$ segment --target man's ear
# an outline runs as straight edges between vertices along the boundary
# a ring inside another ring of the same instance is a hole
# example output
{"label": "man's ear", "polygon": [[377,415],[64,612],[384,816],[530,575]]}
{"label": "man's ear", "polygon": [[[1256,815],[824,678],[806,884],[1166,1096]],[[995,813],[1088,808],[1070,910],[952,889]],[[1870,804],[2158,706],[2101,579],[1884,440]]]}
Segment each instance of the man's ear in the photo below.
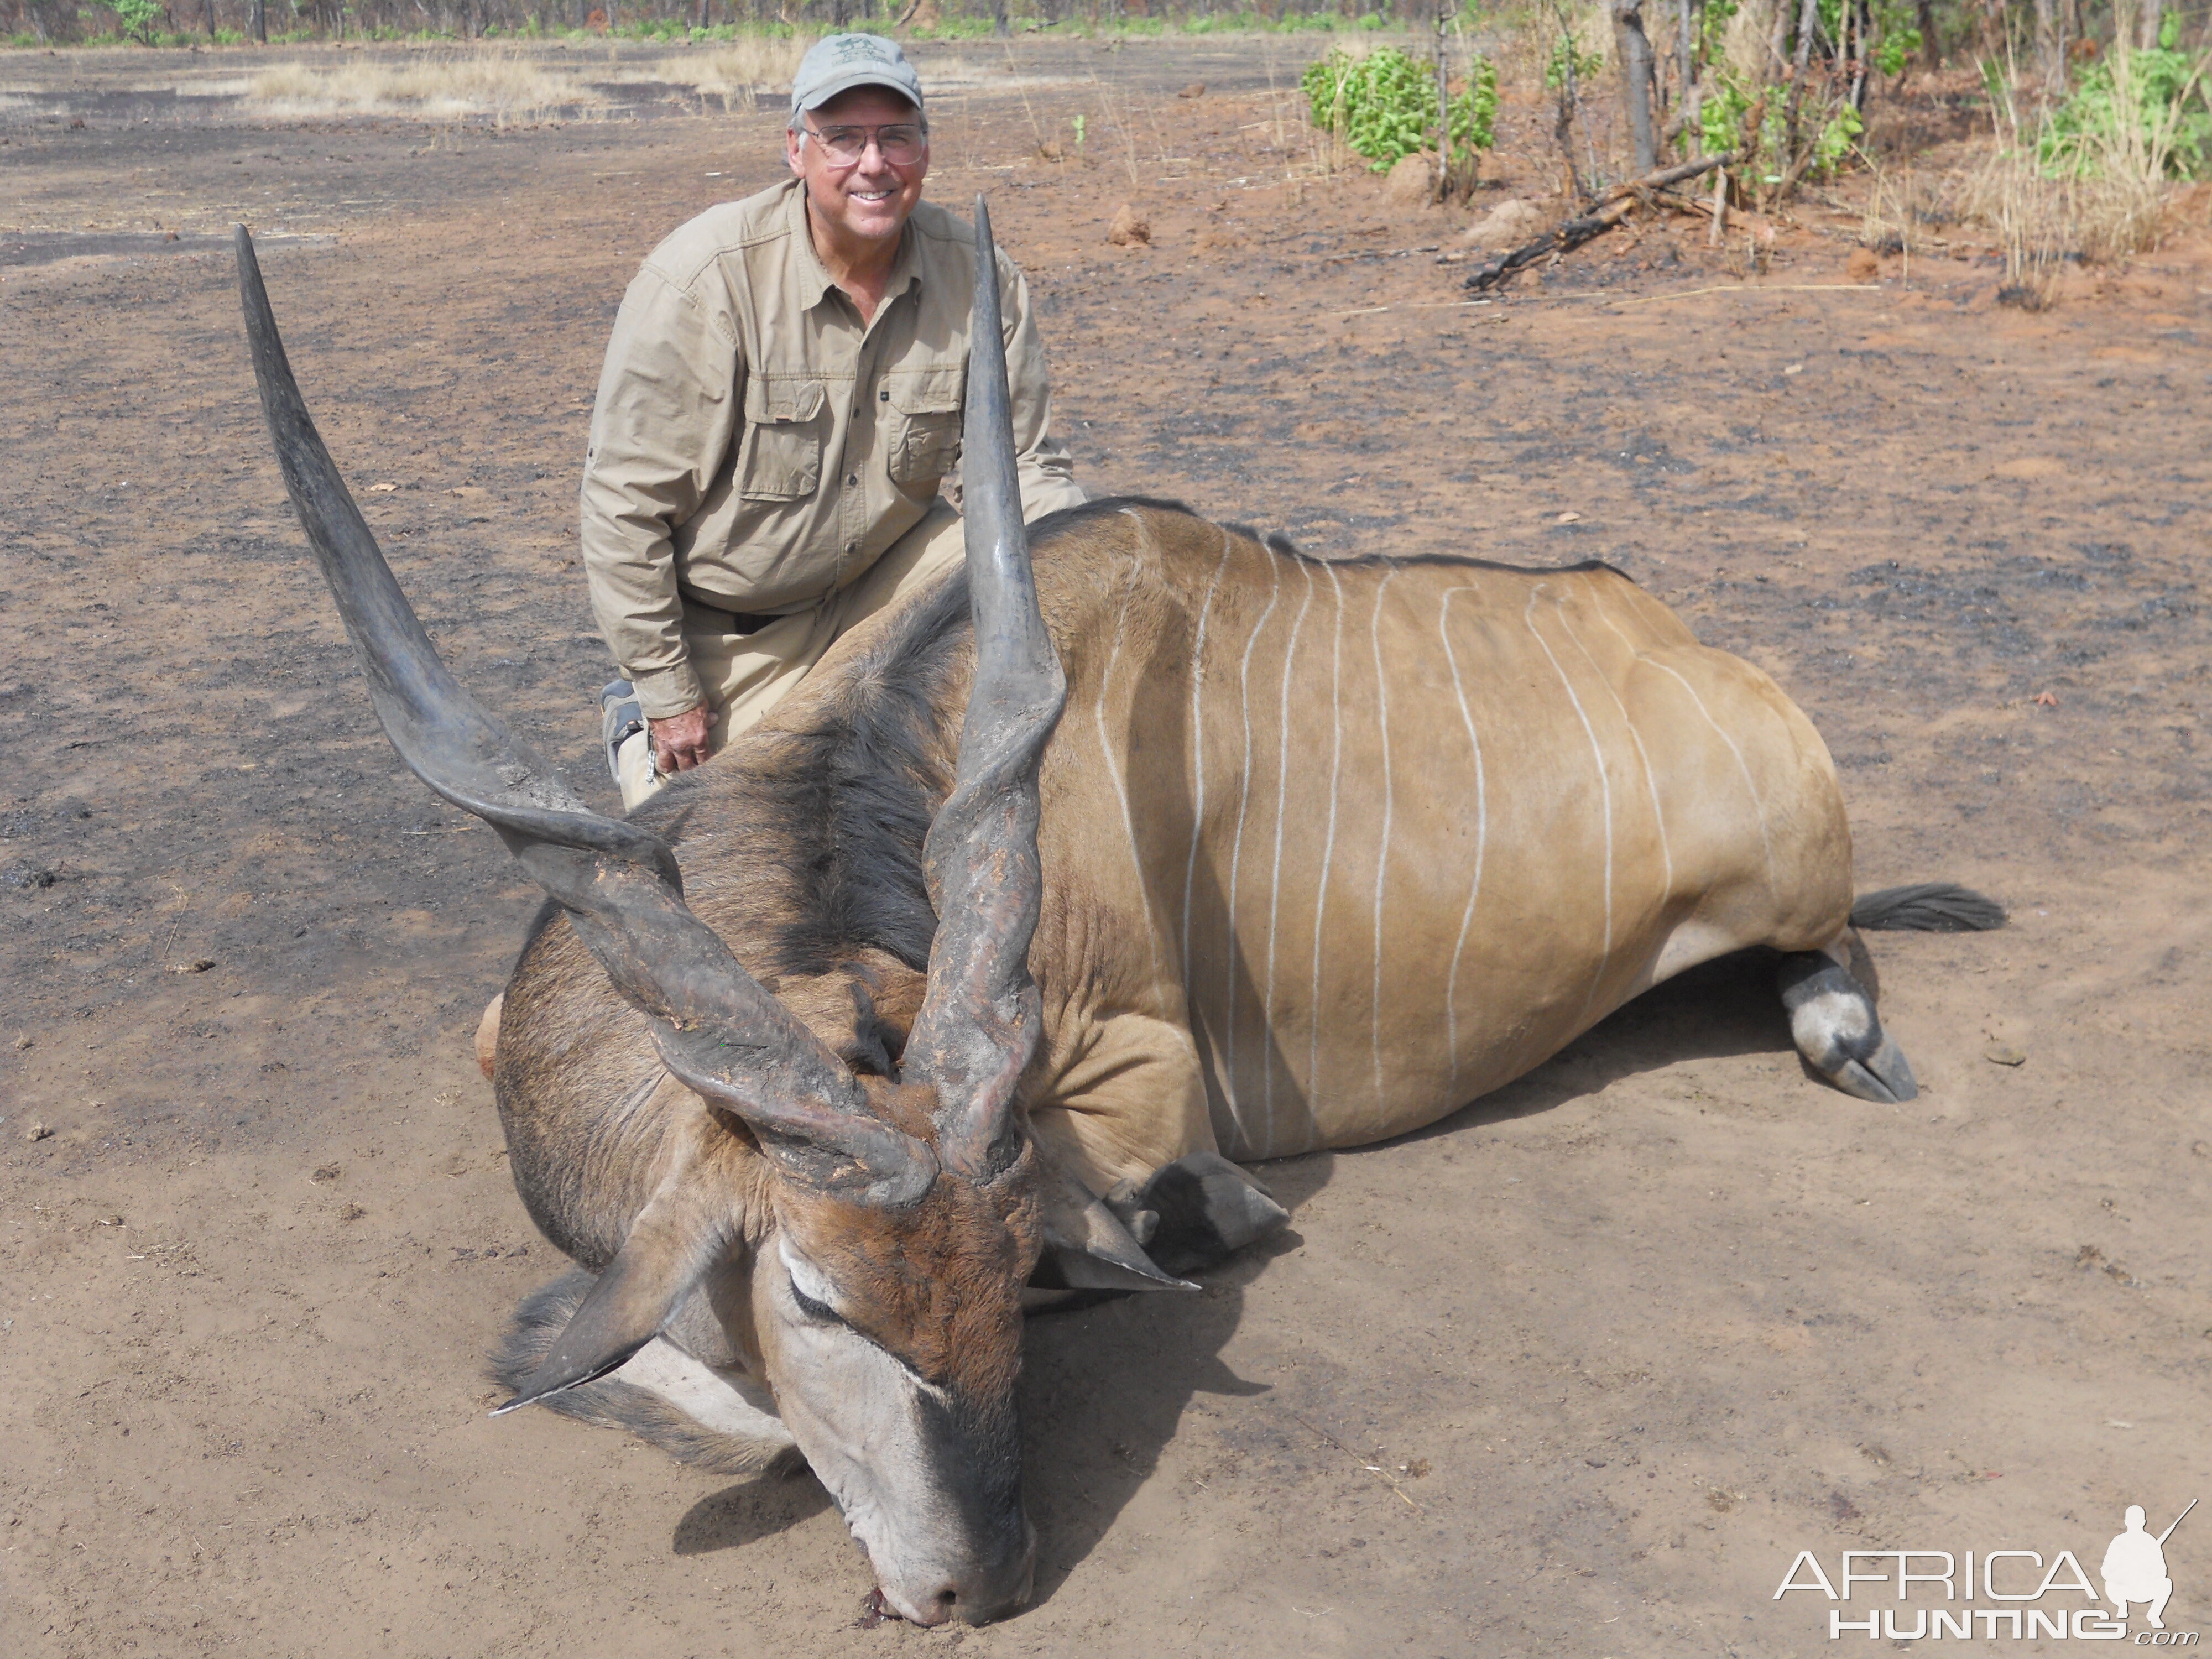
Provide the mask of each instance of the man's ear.
{"label": "man's ear", "polygon": [[1040,1156],[1042,1179],[1041,1218],[1046,1246],[1032,1283],[1041,1287],[1121,1291],[1199,1288],[1162,1271],[1109,1206]]}
{"label": "man's ear", "polygon": [[787,143],[787,162],[793,176],[803,176],[803,167],[800,154],[801,139],[798,131],[787,128],[786,136]]}

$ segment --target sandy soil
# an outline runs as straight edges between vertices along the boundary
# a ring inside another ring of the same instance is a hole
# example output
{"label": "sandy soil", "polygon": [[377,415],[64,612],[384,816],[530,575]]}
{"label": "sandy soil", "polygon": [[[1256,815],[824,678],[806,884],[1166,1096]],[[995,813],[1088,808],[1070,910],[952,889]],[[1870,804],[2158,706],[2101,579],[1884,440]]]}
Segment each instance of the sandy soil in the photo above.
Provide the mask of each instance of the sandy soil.
{"label": "sandy soil", "polygon": [[[514,1301],[559,1265],[517,1205],[468,1036],[535,902],[494,841],[406,778],[382,740],[284,505],[243,355],[224,228],[250,217],[304,386],[404,582],[459,672],[608,802],[589,695],[604,676],[573,549],[574,483],[605,327],[641,253],[689,213],[775,176],[776,120],[660,108],[505,134],[382,120],[283,126],[143,97],[151,56],[0,59],[11,88],[70,76],[74,99],[0,111],[0,1650],[10,1654],[1031,1654],[1795,1655],[1827,1649],[1826,1601],[1772,1593],[1798,1550],[2068,1548],[2094,1565],[2129,1502],[2162,1521],[2212,1484],[2208,994],[2207,537],[2212,256],[2190,239],[2035,317],[1992,305],[1996,271],[1969,256],[1841,288],[1855,216],[1811,209],[1752,281],[1693,224],[1616,234],[1498,305],[1464,305],[1446,215],[1391,210],[1370,178],[1299,179],[1304,146],[1251,61],[1174,46],[1040,53],[940,108],[939,199],[982,189],[1040,295],[1067,428],[1086,480],[1285,529],[1317,549],[1615,560],[1719,643],[1770,667],[1826,732],[1853,802],[1862,887],[1943,876],[2001,895],[2016,920],[1999,935],[1878,939],[1885,1012],[1928,1088],[1909,1109],[1870,1108],[1807,1079],[1759,971],[1723,963],[1645,998],[1528,1078],[1405,1143],[1267,1169],[1295,1231],[1206,1288],[1036,1322],[1024,1381],[1031,1505],[1044,1542],[1037,1606],[979,1632],[854,1627],[867,1577],[811,1479],[729,1486],[550,1414],[488,1422],[482,1358]],[[2178,1631],[2212,1616],[2212,1522],[2196,1516],[2168,1544]],[[1552,168],[1510,125],[1499,170],[1539,185]],[[1124,199],[1150,213],[1152,248],[1104,242]],[[1089,160],[1034,156],[1080,110]]]}

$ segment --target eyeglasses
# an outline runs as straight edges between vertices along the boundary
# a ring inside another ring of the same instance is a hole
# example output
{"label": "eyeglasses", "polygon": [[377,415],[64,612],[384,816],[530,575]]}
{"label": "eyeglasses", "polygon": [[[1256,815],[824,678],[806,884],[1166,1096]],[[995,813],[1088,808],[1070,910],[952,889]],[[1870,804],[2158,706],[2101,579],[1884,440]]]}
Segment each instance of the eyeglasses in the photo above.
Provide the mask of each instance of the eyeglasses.
{"label": "eyeglasses", "polygon": [[857,165],[863,158],[872,139],[884,161],[895,166],[910,166],[921,161],[927,149],[927,130],[926,123],[904,123],[878,125],[842,125],[819,130],[805,127],[801,129],[819,144],[830,160],[840,166]]}

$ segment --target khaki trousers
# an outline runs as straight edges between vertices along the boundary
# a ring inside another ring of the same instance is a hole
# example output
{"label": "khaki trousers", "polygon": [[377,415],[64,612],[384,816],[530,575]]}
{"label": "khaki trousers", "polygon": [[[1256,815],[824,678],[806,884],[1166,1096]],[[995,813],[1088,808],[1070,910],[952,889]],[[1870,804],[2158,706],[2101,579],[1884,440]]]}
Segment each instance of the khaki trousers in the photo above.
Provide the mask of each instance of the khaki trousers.
{"label": "khaki trousers", "polygon": [[[748,635],[733,632],[734,617],[725,612],[687,603],[681,624],[689,657],[704,687],[709,714],[709,752],[718,752],[755,724],[797,684],[836,641],[860,621],[911,593],[964,556],[961,517],[941,498],[857,580],[804,611],[779,617]],[[648,732],[638,732],[624,742],[617,752],[618,777],[625,810],[633,809],[662,787],[668,778],[656,773]]]}

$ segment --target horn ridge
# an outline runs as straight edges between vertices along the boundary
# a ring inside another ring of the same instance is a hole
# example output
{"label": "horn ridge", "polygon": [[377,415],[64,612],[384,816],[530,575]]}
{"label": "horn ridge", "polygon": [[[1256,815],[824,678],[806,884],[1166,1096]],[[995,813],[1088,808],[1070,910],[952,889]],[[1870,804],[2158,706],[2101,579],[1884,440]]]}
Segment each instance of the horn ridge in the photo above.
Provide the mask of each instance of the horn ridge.
{"label": "horn ridge", "polygon": [[1005,1167],[1020,1150],[1012,1120],[1016,1087],[1042,1036],[1041,1000],[1026,964],[1041,902],[1038,775],[1041,755],[1066,703],[1065,674],[1041,612],[1022,513],[994,240],[987,201],[978,196],[975,217],[975,271],[963,450],[965,551],[975,645],[975,669],[962,726],[954,787],[927,834],[924,876],[940,921],[931,953],[926,994],[905,1053],[904,1070],[936,1085],[940,1097],[939,1156],[964,1172],[985,1177]]}
{"label": "horn ridge", "polygon": [[240,224],[235,237],[244,319],[263,405],[292,503],[343,620],[386,734],[407,765],[443,799],[489,823],[530,875],[564,908],[617,992],[649,1017],[663,1059],[683,1082],[761,1130],[760,1143],[791,1174],[811,1183],[861,1188],[861,1196],[902,1202],[933,1181],[937,1165],[925,1146],[871,1115],[860,1080],[801,1022],[748,975],[721,939],[687,908],[673,848],[643,827],[592,812],[549,763],[472,698],[442,661],[398,585],[307,410],[278,331],[249,231]]}

